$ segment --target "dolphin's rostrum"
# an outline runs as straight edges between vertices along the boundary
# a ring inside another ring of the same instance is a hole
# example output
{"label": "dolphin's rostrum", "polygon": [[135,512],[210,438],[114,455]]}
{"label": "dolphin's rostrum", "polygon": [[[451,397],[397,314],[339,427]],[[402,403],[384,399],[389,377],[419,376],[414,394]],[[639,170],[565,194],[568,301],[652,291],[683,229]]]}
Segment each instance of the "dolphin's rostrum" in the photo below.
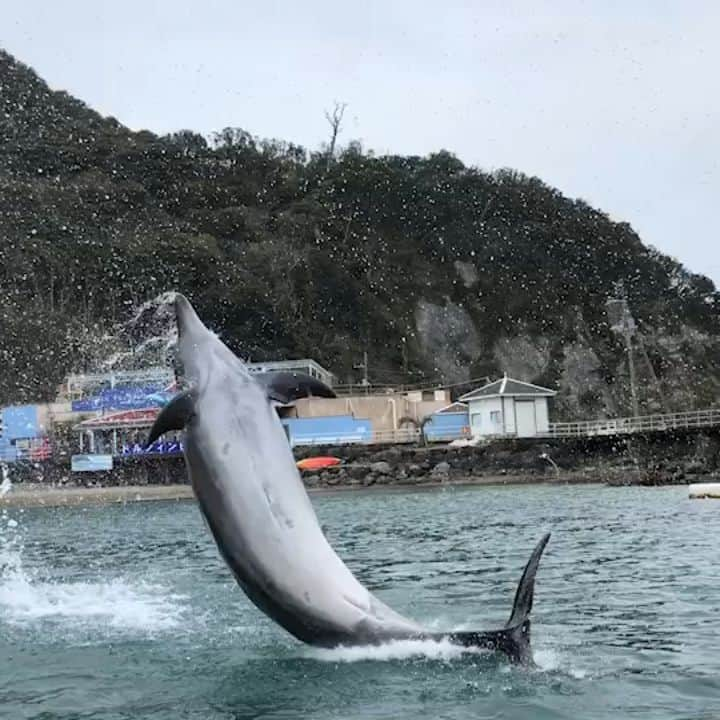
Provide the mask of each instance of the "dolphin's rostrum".
{"label": "dolphin's rostrum", "polygon": [[274,404],[305,394],[325,395],[332,392],[313,383],[280,381],[274,389],[272,379],[260,382],[248,372],[244,364],[203,324],[186,298],[178,294],[175,303],[179,335],[178,350],[187,389],[165,407],[151,430],[149,443],[169,430],[185,428],[185,459],[194,493],[221,554],[251,602],[302,642],[320,646],[376,644],[395,639],[447,639],[456,644],[502,651],[515,661],[530,661],[529,633],[535,574],[549,535],[543,537],[533,552],[520,581],[510,619],[503,629],[486,632],[431,632],[399,614],[377,599],[358,581],[328,543],[320,527],[298,471]]}

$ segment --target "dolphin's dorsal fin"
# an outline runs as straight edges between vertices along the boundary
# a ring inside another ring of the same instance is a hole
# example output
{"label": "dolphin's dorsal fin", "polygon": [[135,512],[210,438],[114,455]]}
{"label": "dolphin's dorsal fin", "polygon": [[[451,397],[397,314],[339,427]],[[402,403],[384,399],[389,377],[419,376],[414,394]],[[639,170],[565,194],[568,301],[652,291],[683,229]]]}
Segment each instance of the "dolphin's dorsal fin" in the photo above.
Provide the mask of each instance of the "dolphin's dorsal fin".
{"label": "dolphin's dorsal fin", "polygon": [[194,396],[191,390],[187,390],[176,395],[160,412],[153,425],[147,442],[147,446],[151,445],[159,437],[169,431],[184,429],[194,414],[195,410]]}

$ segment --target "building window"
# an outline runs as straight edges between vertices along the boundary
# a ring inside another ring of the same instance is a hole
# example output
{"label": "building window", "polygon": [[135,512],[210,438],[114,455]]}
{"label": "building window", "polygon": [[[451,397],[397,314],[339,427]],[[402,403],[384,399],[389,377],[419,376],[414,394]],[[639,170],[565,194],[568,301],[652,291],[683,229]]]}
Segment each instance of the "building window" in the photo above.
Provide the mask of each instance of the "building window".
{"label": "building window", "polygon": [[471,425],[474,427],[480,427],[481,423],[481,413],[477,412],[478,413],[473,413],[471,417]]}
{"label": "building window", "polygon": [[501,424],[501,415],[500,411],[490,411],[490,421],[493,427],[499,428]]}

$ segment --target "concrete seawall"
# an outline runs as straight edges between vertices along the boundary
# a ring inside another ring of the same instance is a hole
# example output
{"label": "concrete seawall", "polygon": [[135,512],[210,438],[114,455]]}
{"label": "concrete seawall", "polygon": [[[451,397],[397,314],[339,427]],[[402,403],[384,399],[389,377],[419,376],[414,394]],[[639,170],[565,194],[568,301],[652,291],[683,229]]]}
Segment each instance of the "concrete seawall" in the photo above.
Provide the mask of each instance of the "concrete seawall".
{"label": "concrete seawall", "polygon": [[[0,507],[66,507],[109,504],[122,504],[153,501],[182,501],[195,500],[190,485],[135,485],[104,487],[56,486],[40,483],[28,483],[14,486],[10,493],[0,498]],[[307,487],[309,495],[318,495],[353,492],[360,490],[387,492],[413,490],[431,490],[439,488],[465,487],[469,486],[528,485],[540,483],[573,484],[580,482],[592,484],[592,481],[561,477],[550,480],[539,480],[534,476],[488,476],[458,480],[439,480],[430,479],[421,483],[396,482],[376,483],[370,486],[353,483]]]}

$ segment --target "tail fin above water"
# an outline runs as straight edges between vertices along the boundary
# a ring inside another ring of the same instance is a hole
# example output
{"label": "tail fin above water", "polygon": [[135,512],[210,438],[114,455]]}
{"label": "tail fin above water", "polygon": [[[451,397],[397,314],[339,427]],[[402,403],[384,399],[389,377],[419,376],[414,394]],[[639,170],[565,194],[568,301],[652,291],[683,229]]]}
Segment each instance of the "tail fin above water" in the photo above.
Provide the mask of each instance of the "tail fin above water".
{"label": "tail fin above water", "polygon": [[535,577],[541,557],[550,538],[550,533],[546,533],[540,540],[533,551],[526,565],[518,585],[510,618],[503,629],[489,632],[459,632],[445,635],[450,641],[468,647],[477,647],[504,652],[514,663],[529,664],[531,660],[530,637],[530,614],[533,602]]}
{"label": "tail fin above water", "polygon": [[550,533],[546,533],[537,544],[530,557],[527,563],[518,585],[510,618],[506,624],[506,628],[516,627],[527,620],[532,609],[533,603],[535,578],[539,563],[545,548],[550,538]]}
{"label": "tail fin above water", "polygon": [[531,660],[530,637],[530,615],[533,604],[535,579],[540,560],[550,537],[550,533],[546,533],[537,544],[526,565],[518,585],[511,614],[505,628],[509,633],[511,642],[509,647],[506,651],[512,660],[527,665]]}

